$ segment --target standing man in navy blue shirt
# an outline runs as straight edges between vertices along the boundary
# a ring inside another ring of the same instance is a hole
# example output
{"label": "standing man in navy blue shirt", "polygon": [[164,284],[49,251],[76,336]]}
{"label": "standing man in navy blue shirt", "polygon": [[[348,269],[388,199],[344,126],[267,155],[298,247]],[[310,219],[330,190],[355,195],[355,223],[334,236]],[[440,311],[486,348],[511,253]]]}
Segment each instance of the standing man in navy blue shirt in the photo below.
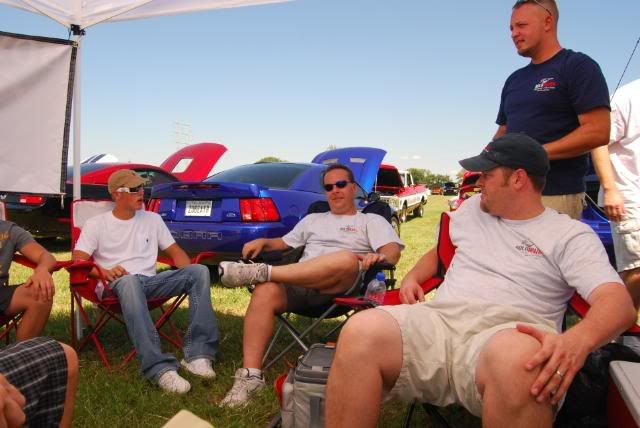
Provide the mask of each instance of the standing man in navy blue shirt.
{"label": "standing man in navy blue shirt", "polygon": [[529,64],[510,75],[504,85],[501,96],[500,108],[496,122],[499,126],[494,139],[508,133],[525,133],[542,143],[552,164],[543,193],[543,204],[578,219],[583,208],[585,187],[584,178],[588,169],[588,155],[591,150],[608,143],[610,124],[608,87],[598,64],[585,54],[562,48],[557,37],[557,25],[559,14],[555,0],[518,0],[513,7],[510,25],[512,39],[519,55],[532,59]]}

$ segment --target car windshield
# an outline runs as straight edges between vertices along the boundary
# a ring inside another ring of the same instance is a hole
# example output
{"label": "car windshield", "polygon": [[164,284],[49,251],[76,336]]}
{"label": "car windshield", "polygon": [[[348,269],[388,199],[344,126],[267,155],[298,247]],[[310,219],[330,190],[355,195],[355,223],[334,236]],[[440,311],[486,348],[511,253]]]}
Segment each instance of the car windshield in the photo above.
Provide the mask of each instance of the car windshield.
{"label": "car windshield", "polygon": [[402,187],[402,183],[398,174],[397,170],[393,169],[382,169],[382,168],[378,170],[377,179],[377,186],[385,186]]}
{"label": "car windshield", "polygon": [[275,189],[285,189],[289,188],[296,178],[302,173],[311,167],[310,165],[277,163],[260,163],[255,164],[239,166],[216,174],[206,179],[205,182],[232,182],[256,184]]}

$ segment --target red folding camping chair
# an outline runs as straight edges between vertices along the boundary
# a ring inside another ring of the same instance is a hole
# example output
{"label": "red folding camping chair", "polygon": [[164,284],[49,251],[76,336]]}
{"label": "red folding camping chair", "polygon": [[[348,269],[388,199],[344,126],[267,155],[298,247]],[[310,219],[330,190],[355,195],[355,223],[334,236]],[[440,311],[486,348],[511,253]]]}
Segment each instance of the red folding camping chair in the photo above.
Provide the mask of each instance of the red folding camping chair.
{"label": "red folding camping chair", "polygon": [[[109,361],[99,337],[100,332],[111,319],[125,326],[121,308],[117,296],[106,292],[101,300],[96,290],[100,283],[107,284],[105,277],[93,278],[89,276],[90,271],[96,266],[94,262],[90,261],[77,261],[66,267],[70,276],[71,304],[71,344],[79,353],[89,342],[93,342],[105,367],[110,368]],[[149,311],[157,310],[161,313],[155,322],[155,326],[161,338],[174,347],[178,349],[182,348],[182,339],[179,331],[170,318],[187,296],[186,291],[177,296],[148,299],[147,304]],[[72,248],[74,248],[83,227],[87,220],[95,216],[113,209],[114,205],[112,201],[97,200],[81,200],[73,202],[71,219],[72,223]],[[78,341],[76,335],[76,308],[86,327],[86,335]],[[82,299],[91,302],[97,311],[93,319],[83,305]],[[137,354],[134,347],[124,358],[121,365],[125,365]],[[194,264],[212,256],[213,253],[200,253],[193,260]],[[159,262],[166,264],[172,264],[168,257],[159,255]],[[165,325],[169,332],[161,330]]]}

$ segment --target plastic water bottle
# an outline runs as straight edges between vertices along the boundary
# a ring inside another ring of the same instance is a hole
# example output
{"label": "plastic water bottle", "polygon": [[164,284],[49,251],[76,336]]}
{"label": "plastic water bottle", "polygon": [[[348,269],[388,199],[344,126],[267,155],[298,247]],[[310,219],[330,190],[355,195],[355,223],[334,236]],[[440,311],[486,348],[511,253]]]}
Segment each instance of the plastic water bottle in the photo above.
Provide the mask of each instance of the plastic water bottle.
{"label": "plastic water bottle", "polygon": [[365,300],[369,302],[375,306],[378,306],[383,304],[386,291],[386,287],[385,276],[383,272],[377,272],[376,277],[369,282],[365,294]]}

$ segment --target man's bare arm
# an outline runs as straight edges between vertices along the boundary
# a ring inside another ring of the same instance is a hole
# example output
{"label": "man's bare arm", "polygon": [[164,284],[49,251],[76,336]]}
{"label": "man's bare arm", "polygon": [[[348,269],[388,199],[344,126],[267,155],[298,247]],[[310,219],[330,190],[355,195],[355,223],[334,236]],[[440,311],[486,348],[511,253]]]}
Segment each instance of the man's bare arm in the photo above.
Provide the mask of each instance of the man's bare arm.
{"label": "man's bare arm", "polygon": [[548,155],[550,160],[554,160],[571,158],[582,155],[589,152],[597,147],[608,144],[610,129],[610,114],[608,108],[600,107],[578,115],[580,125],[573,131],[561,138],[543,145]]}
{"label": "man's bare arm", "polygon": [[494,140],[502,136],[506,133],[506,129],[507,129],[506,125],[500,125],[497,130],[493,137],[493,141]]}
{"label": "man's bare arm", "polygon": [[614,171],[609,156],[608,146],[601,146],[591,151],[592,162],[595,170],[599,178],[604,194],[604,207],[606,215],[610,220],[618,222],[622,220],[625,214],[624,200],[615,183]]}
{"label": "man's bare arm", "polygon": [[177,243],[173,243],[172,245],[163,250],[173,261],[175,266],[178,268],[181,268],[191,264],[191,260],[181,247]]}
{"label": "man's bare arm", "polygon": [[32,275],[27,280],[24,285],[26,287],[33,287],[36,298],[42,298],[50,301],[55,293],[54,283],[51,274],[56,265],[56,260],[46,249],[34,241],[23,246],[19,251],[24,256],[32,262],[36,264]]}
{"label": "man's bare arm", "polygon": [[541,370],[531,388],[531,393],[541,402],[548,400],[553,404],[557,403],[567,391],[578,370],[582,367],[588,354],[617,336],[632,325],[637,315],[628,292],[623,285],[615,283],[604,283],[592,292],[588,300],[591,306],[590,310],[582,321],[562,334],[552,334],[538,330],[528,325],[517,325],[519,332],[531,335],[541,343],[541,348],[526,365],[526,369],[532,370],[540,366]]}
{"label": "man's bare arm", "polygon": [[401,302],[411,304],[420,301],[424,301],[424,295],[422,291],[421,284],[436,274],[438,267],[438,257],[436,248],[434,247],[422,256],[414,266],[405,276],[402,280],[399,294]]}
{"label": "man's bare arm", "polygon": [[242,251],[242,255],[244,259],[250,259],[254,258],[263,251],[270,251],[285,250],[290,248],[284,241],[282,238],[259,238],[244,244]]}

